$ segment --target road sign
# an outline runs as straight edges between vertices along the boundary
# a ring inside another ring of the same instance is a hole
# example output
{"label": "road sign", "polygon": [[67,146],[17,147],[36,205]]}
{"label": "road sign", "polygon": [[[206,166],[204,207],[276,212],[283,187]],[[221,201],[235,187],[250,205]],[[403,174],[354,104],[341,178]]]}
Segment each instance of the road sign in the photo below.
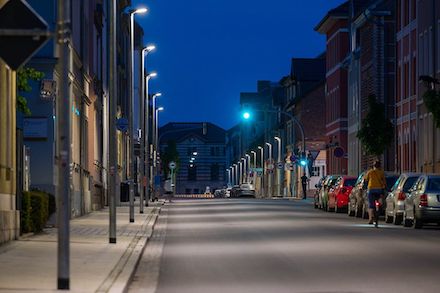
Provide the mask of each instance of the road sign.
{"label": "road sign", "polygon": [[295,163],[298,159],[296,155],[291,155],[290,160],[292,163]]}
{"label": "road sign", "polygon": [[176,167],[176,163],[173,161],[171,161],[168,165],[169,169],[174,170]]}
{"label": "road sign", "polygon": [[269,163],[268,165],[267,163],[267,169],[269,170],[273,170],[275,166],[274,165],[273,163]]}
{"label": "road sign", "polygon": [[339,158],[343,157],[345,152],[343,148],[341,147],[336,147],[333,152],[334,156],[338,158]]}
{"label": "road sign", "polygon": [[286,163],[285,166],[285,171],[293,171],[294,169],[294,163]]}
{"label": "road sign", "polygon": [[0,56],[8,65],[11,69],[16,70],[30,59],[34,53],[48,41],[51,35],[47,24],[32,8],[29,4],[22,0],[9,0],[0,10],[0,45]]}
{"label": "road sign", "polygon": [[284,167],[284,163],[282,162],[278,162],[277,165],[278,170],[279,169],[283,169]]}
{"label": "road sign", "polygon": [[310,150],[312,151],[309,151],[309,153],[311,156],[313,160],[314,162],[318,156],[320,152],[318,149],[318,151],[314,150]]}
{"label": "road sign", "polygon": [[119,118],[118,120],[117,118],[116,126],[118,130],[122,132],[128,132],[129,122],[127,118]]}
{"label": "road sign", "polygon": [[263,171],[257,171],[257,175],[258,177],[262,177],[263,175]]}

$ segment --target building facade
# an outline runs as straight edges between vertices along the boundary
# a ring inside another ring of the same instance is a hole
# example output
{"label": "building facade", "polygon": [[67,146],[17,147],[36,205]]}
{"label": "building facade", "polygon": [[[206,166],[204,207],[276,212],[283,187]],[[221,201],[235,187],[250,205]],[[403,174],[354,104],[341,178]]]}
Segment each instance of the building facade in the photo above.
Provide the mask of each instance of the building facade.
{"label": "building facade", "polygon": [[[433,78],[440,79],[440,3],[435,0],[420,0],[416,2],[417,17],[417,59],[418,69],[417,76],[428,76]],[[423,101],[423,97],[427,89],[427,85],[423,82],[419,81],[417,91],[417,138],[417,171],[421,172],[436,173],[440,173],[440,128],[436,128],[433,119],[432,113],[429,113]],[[440,90],[438,85],[432,85],[436,90]]]}
{"label": "building facade", "polygon": [[[315,28],[318,33],[326,35],[326,91],[325,108],[327,147],[327,170],[328,174],[348,174],[348,156],[356,155],[353,149],[348,144],[348,135],[353,136],[353,133],[349,133],[347,112],[348,94],[348,73],[344,62],[349,51],[349,39],[348,20],[349,2],[346,2],[327,13],[327,14]],[[336,148],[342,148],[344,153],[343,156],[335,156],[334,152]]]}
{"label": "building facade", "polygon": [[[197,194],[204,193],[208,187],[211,192],[217,189],[224,188],[228,182],[226,170],[227,165],[226,144],[226,131],[223,129],[211,123],[169,123],[159,128],[159,137],[160,153],[163,154],[167,153],[167,148],[171,142],[175,142],[178,155],[176,174],[175,190],[176,194]],[[169,174],[164,174],[165,179],[169,177]]]}

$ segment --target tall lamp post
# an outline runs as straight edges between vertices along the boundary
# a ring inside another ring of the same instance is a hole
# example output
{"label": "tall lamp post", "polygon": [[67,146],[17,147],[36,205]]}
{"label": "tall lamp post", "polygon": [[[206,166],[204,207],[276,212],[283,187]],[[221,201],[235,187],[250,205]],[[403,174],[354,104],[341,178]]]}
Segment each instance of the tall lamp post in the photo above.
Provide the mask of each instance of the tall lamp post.
{"label": "tall lamp post", "polygon": [[238,166],[237,164],[233,164],[234,172],[235,175],[234,180],[234,185],[237,185],[238,183]]}
{"label": "tall lamp post", "polygon": [[150,175],[151,173],[150,184],[153,191],[154,189],[154,179],[156,164],[156,151],[155,146],[156,146],[155,142],[156,134],[156,98],[157,98],[163,95],[160,92],[158,93],[153,94],[152,99],[152,126],[151,131],[152,129],[152,142],[150,148],[150,157],[152,161],[152,165],[150,167]]}
{"label": "tall lamp post", "polygon": [[155,175],[158,175],[157,160],[158,155],[159,151],[158,138],[159,112],[163,111],[165,109],[162,107],[158,107],[155,111],[155,120],[156,118],[155,125],[155,133],[156,137],[155,138],[155,146],[154,159],[156,166]]}
{"label": "tall lamp post", "polygon": [[[146,154],[145,163],[145,174],[148,175],[145,179],[146,184],[145,191],[145,200],[148,202],[151,198],[150,190],[149,185],[150,187],[151,177],[154,175],[150,171],[150,163],[151,155],[149,137],[150,132],[149,117],[149,111],[150,113],[149,106],[149,80],[152,78],[157,76],[157,72],[151,72],[145,76],[145,116],[144,118],[145,124],[144,147],[143,145],[144,154]],[[141,198],[141,203],[143,202]]]}
{"label": "tall lamp post", "polygon": [[134,221],[134,184],[136,169],[134,162],[135,161],[134,146],[134,136],[133,121],[134,117],[133,113],[134,100],[134,16],[137,14],[143,14],[149,11],[145,8],[140,8],[138,9],[129,11],[130,19],[130,64],[131,68],[130,85],[129,111],[128,112],[131,116],[129,119],[130,150],[129,163],[130,174],[129,179],[129,200],[130,204],[129,213],[129,220],[132,224]]}
{"label": "tall lamp post", "polygon": [[260,196],[263,196],[264,192],[264,177],[265,173],[264,162],[264,147],[260,146],[258,146],[259,151],[260,150],[261,159],[260,163],[261,161],[262,174],[261,179]]}
{"label": "tall lamp post", "polygon": [[241,158],[241,160],[243,163],[243,168],[242,172],[243,176],[243,183],[247,182],[247,159],[245,158]]}
{"label": "tall lamp post", "polygon": [[[269,164],[271,164],[273,168],[272,149],[272,144],[267,142],[264,144],[268,146],[268,158]],[[272,170],[268,170],[272,172],[271,174],[269,171],[268,178],[268,195],[271,196],[272,196],[272,177],[273,169]]]}
{"label": "tall lamp post", "polygon": [[246,175],[247,181],[247,182],[251,181],[249,179],[249,175],[251,168],[251,163],[250,156],[249,154],[245,154],[247,169]]}
{"label": "tall lamp post", "polygon": [[[141,88],[140,109],[139,107],[140,112],[139,119],[140,117],[141,137],[140,149],[141,151],[141,171],[142,185],[140,196],[140,203],[139,207],[141,215],[144,211],[144,201],[146,194],[146,186],[147,178],[146,174],[148,171],[148,166],[146,166],[146,162],[145,157],[146,150],[145,146],[148,145],[148,105],[148,81],[151,74],[147,74],[144,79],[146,64],[146,58],[150,52],[151,52],[155,49],[155,45],[149,45],[142,49],[141,56]],[[148,204],[148,198],[147,200],[147,206]]]}
{"label": "tall lamp post", "polygon": [[[277,191],[277,195],[280,196],[281,196],[282,192],[281,181],[281,174],[283,170],[277,167],[277,187],[278,185]],[[276,141],[278,146],[277,159],[277,163],[281,163],[281,157],[282,145],[282,141],[280,137],[276,136],[274,138]]]}
{"label": "tall lamp post", "polygon": [[238,164],[239,172],[239,176],[238,185],[242,184],[243,182],[243,175],[242,177],[243,169],[242,160],[240,159],[237,164]]}
{"label": "tall lamp post", "polygon": [[253,156],[253,163],[254,161],[253,165],[254,170],[256,167],[257,153],[255,151],[251,151],[251,153]]}

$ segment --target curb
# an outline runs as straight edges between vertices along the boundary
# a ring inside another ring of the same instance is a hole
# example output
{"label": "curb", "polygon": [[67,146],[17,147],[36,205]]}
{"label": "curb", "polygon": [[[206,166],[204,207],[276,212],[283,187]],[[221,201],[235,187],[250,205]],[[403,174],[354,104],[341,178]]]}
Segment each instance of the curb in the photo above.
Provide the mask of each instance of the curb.
{"label": "curb", "polygon": [[127,292],[129,284],[133,277],[135,271],[143,254],[145,248],[152,235],[154,228],[161,210],[162,208],[155,206],[150,216],[145,222],[141,229],[132,240],[123,255],[114,268],[100,286],[95,292],[101,292],[120,293]]}

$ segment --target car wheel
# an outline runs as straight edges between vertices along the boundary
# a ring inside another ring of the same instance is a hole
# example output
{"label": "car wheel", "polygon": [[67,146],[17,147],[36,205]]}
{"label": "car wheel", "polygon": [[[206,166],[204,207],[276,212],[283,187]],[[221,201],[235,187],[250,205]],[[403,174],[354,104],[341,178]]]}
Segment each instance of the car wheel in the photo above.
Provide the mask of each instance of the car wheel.
{"label": "car wheel", "polygon": [[368,219],[368,211],[365,206],[365,203],[362,208],[362,218],[364,219]]}
{"label": "car wheel", "polygon": [[385,222],[388,223],[392,223],[393,221],[393,217],[386,214],[385,217]]}
{"label": "car wheel", "polygon": [[412,225],[412,221],[406,217],[406,212],[404,212],[403,217],[403,223],[404,227],[411,227]]}
{"label": "car wheel", "polygon": [[421,229],[423,226],[423,221],[419,218],[417,216],[414,210],[414,228],[417,229]]}
{"label": "car wheel", "polygon": [[393,223],[395,225],[400,225],[402,223],[403,219],[403,215],[398,215],[395,213],[394,212],[394,216]]}
{"label": "car wheel", "polygon": [[351,203],[349,203],[347,209],[348,216],[353,217],[355,214],[353,210],[351,208]]}

